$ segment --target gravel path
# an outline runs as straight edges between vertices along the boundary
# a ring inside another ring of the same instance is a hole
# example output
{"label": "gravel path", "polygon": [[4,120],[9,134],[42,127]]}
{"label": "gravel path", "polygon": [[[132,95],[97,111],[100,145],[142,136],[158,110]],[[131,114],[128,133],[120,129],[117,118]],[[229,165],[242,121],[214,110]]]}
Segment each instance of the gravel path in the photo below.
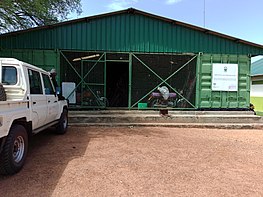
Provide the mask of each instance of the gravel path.
{"label": "gravel path", "polygon": [[239,130],[174,128],[152,127],[70,127],[67,134],[63,136],[55,135],[50,131],[45,132],[33,137],[26,164],[21,172],[13,176],[6,177],[0,176],[0,197],[18,196],[22,197],[33,196],[41,197],[56,196],[62,197],[87,196],[200,196],[263,196],[263,132],[259,130]]}

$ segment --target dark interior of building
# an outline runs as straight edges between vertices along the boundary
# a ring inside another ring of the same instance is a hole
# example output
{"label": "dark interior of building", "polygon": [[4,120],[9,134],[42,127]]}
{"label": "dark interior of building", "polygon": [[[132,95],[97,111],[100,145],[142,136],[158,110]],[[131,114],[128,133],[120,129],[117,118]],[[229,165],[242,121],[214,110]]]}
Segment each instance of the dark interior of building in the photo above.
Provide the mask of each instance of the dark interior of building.
{"label": "dark interior of building", "polygon": [[106,96],[108,100],[109,104],[109,107],[128,107],[128,92],[129,72],[129,67],[128,63],[124,62],[107,62],[106,81],[107,86],[106,91]]}

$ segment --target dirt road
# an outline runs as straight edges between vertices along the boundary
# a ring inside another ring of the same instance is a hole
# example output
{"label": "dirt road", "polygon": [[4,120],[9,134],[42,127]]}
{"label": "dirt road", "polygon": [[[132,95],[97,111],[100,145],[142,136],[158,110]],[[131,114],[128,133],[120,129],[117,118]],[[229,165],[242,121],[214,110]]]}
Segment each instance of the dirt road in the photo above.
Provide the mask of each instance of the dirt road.
{"label": "dirt road", "polygon": [[40,197],[57,196],[69,197],[76,196],[263,196],[263,131],[259,130],[188,129],[178,128],[140,127],[101,128],[88,127],[70,127],[67,134],[63,136],[55,135],[50,131],[35,136],[31,144],[26,164],[21,172],[11,177],[0,177],[0,197],[19,196],[36,196]]}

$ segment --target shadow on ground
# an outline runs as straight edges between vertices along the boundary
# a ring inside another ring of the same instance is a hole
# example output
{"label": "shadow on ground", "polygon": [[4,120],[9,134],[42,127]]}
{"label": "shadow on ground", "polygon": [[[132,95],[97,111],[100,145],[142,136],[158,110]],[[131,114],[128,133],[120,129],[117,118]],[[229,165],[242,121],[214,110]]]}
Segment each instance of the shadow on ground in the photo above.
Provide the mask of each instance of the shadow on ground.
{"label": "shadow on ground", "polygon": [[142,130],[132,127],[129,128],[131,129],[103,127],[99,128],[87,127],[69,127],[68,132],[64,135],[57,135],[50,129],[32,137],[30,142],[28,156],[24,168],[19,173],[12,176],[0,176],[0,186],[1,196],[5,197],[20,196],[20,197],[27,196],[51,196],[69,163],[73,160],[84,156],[91,139],[105,138],[110,137],[116,138],[124,136],[134,136],[148,137],[152,136],[159,137],[163,137],[162,134],[157,131],[153,131],[146,129]]}
{"label": "shadow on ground", "polygon": [[64,135],[58,135],[54,134],[51,129],[34,136],[33,136],[29,146],[29,150],[28,155],[25,166],[19,173],[12,176],[0,176],[0,186],[1,196],[50,196],[55,188],[68,163],[75,158],[81,157],[85,152],[88,146],[90,138],[88,136],[88,132],[81,132],[82,128],[69,128],[67,133]]}

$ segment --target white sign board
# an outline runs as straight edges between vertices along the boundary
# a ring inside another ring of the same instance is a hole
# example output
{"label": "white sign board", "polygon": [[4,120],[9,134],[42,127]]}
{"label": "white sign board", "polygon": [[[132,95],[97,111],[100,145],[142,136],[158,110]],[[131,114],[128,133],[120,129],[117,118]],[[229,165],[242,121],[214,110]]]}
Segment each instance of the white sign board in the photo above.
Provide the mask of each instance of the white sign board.
{"label": "white sign board", "polygon": [[212,69],[212,91],[238,91],[238,64],[224,64],[214,63]]}
{"label": "white sign board", "polygon": [[75,104],[76,102],[76,98],[75,83],[71,82],[62,82],[62,95],[66,98],[68,98],[70,104]]}

